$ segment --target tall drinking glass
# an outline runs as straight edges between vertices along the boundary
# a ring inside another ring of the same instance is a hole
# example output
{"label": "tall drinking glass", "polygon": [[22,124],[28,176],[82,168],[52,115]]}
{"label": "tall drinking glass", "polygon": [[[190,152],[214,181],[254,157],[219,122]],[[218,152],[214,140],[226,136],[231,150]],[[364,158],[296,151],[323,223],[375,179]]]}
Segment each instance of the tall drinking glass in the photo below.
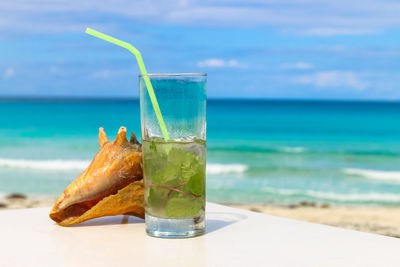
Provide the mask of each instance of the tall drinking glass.
{"label": "tall drinking glass", "polygon": [[145,188],[146,232],[151,236],[173,238],[191,237],[203,234],[205,229],[205,204],[206,150],[206,74],[196,73],[192,74],[146,74],[149,78],[153,87],[169,136],[169,140],[164,139],[150,98],[144,80],[144,75],[139,76],[143,170]]}

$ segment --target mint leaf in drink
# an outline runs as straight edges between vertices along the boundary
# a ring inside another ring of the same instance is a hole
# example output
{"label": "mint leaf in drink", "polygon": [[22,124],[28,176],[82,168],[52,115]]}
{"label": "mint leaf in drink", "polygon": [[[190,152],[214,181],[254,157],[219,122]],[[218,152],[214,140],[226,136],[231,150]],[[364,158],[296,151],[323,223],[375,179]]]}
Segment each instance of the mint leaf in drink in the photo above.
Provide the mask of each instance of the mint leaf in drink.
{"label": "mint leaf in drink", "polygon": [[196,156],[195,154],[191,152],[184,149],[172,147],[169,152],[168,155],[168,159],[171,163],[184,165],[186,166],[190,165],[190,164]]}
{"label": "mint leaf in drink", "polygon": [[156,182],[158,185],[158,180],[156,176],[159,171],[165,168],[167,164],[166,165],[166,160],[161,157],[158,157],[154,154],[149,153],[151,154],[148,155],[144,155],[143,165],[143,169],[146,176],[148,177],[152,177],[152,179],[156,178]]}
{"label": "mint leaf in drink", "polygon": [[196,164],[193,164],[188,166],[182,165],[181,168],[181,176],[180,178],[181,182],[188,182],[192,176],[196,174],[198,172],[198,168],[197,168]]}
{"label": "mint leaf in drink", "polygon": [[151,177],[152,183],[159,185],[164,184],[180,177],[180,170],[179,165],[172,162],[168,161],[168,154],[165,150],[166,146],[170,146],[170,144],[157,144],[156,142],[152,141],[149,146],[149,148],[144,154],[143,158],[144,172],[147,177]]}
{"label": "mint leaf in drink", "polygon": [[201,198],[194,197],[183,194],[177,192],[173,192],[170,196],[167,203],[165,208],[166,214],[168,218],[183,218],[192,217],[201,214],[203,207],[203,202]]}
{"label": "mint leaf in drink", "polygon": [[205,188],[205,175],[204,171],[201,171],[191,177],[188,184],[190,192],[196,195],[198,195],[200,196],[204,194]]}
{"label": "mint leaf in drink", "polygon": [[150,147],[151,151],[155,152],[156,153],[157,153],[157,149],[156,145],[154,141],[152,141]]}
{"label": "mint leaf in drink", "polygon": [[179,176],[181,182],[188,182],[190,178],[191,177],[199,171],[199,163],[200,159],[199,156],[190,151],[184,149],[172,148],[169,153],[168,156],[168,160],[172,163],[179,166],[181,171],[180,174],[180,178]]}
{"label": "mint leaf in drink", "polygon": [[168,196],[169,191],[168,189],[151,187],[148,192],[147,201],[147,207],[150,214],[158,214],[163,213],[163,206],[164,206]]}
{"label": "mint leaf in drink", "polygon": [[149,213],[155,216],[166,218],[186,218],[200,215],[204,213],[205,193],[205,143],[185,142],[180,143],[175,141],[167,142],[158,139],[154,139],[150,141],[143,140],[143,164],[144,178],[149,187],[146,191],[145,197],[146,201],[146,208]]}
{"label": "mint leaf in drink", "polygon": [[152,177],[152,179],[153,183],[159,185],[167,183],[169,181],[171,181],[178,178],[180,176],[180,172],[179,167],[176,166],[171,164],[168,164],[162,168],[158,167],[157,169]]}

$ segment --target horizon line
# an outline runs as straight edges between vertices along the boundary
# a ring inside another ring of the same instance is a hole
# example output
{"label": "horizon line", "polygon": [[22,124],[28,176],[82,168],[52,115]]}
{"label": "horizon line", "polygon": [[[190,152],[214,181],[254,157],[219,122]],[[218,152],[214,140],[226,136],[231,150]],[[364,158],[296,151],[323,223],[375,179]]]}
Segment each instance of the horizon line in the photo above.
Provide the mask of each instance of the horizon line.
{"label": "horizon line", "polygon": [[[394,100],[386,99],[329,99],[323,98],[319,99],[309,98],[272,98],[262,97],[258,98],[248,97],[209,97],[206,99],[212,101],[216,100],[223,101],[260,101],[283,102],[379,102],[400,103],[400,99],[392,99]],[[98,97],[92,96],[0,96],[0,102],[5,101],[71,101],[130,101],[139,100],[139,97],[130,97],[108,96],[102,96]]]}

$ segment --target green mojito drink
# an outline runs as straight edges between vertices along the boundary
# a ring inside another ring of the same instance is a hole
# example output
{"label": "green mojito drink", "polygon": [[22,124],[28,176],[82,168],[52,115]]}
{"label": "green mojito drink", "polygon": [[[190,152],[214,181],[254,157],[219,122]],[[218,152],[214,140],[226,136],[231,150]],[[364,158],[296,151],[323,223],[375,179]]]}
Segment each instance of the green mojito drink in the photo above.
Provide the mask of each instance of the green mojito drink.
{"label": "green mojito drink", "polygon": [[[206,76],[202,74],[147,74],[145,78],[142,74],[139,79],[140,93],[143,171],[145,190],[145,207],[146,231],[150,236],[172,238],[190,237],[203,234],[205,230],[205,214],[206,152]],[[147,76],[151,82],[166,127],[163,131],[146,87],[146,80]]]}
{"label": "green mojito drink", "polygon": [[171,141],[167,142],[155,139],[150,141],[143,141],[143,165],[146,182],[145,200],[146,206],[146,212],[150,215],[161,218],[179,219],[180,218],[196,218],[204,215],[205,203],[205,143],[203,140]]}

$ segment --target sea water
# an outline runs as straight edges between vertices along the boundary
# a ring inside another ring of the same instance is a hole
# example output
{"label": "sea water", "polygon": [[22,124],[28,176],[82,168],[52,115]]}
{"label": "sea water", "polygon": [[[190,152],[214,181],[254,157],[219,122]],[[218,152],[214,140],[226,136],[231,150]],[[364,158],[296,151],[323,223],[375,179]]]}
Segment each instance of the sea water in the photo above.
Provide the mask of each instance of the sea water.
{"label": "sea water", "polygon": [[[209,100],[207,110],[207,197],[211,201],[238,203],[268,203],[289,204],[303,201],[338,204],[400,205],[400,103],[390,102],[360,102],[229,100]],[[111,140],[115,137],[120,126],[125,126],[140,137],[139,100],[2,100],[0,104],[0,180],[0,195],[12,192],[59,195],[63,190],[89,163],[99,149],[98,140],[98,128],[102,126]]]}

